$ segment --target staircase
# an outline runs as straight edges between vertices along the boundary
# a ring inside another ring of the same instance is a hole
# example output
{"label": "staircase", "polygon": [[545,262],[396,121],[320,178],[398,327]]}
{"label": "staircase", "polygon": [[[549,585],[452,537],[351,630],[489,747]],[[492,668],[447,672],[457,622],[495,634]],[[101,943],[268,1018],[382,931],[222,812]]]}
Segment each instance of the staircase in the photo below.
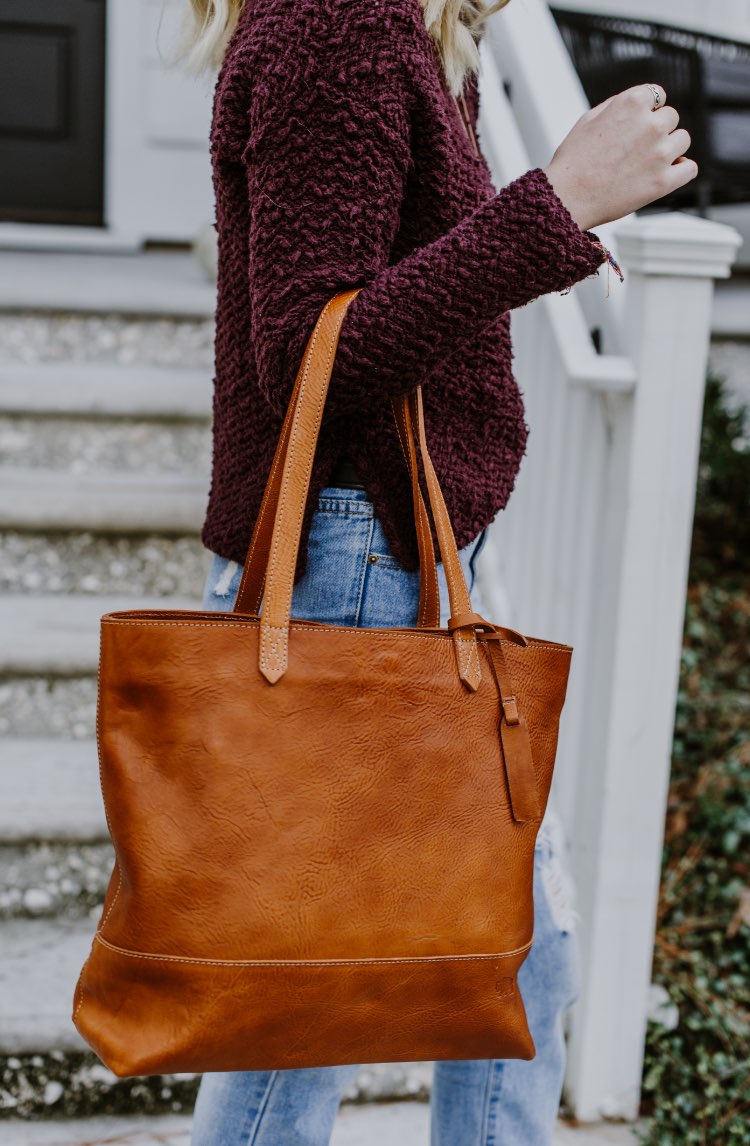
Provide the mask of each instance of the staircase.
{"label": "staircase", "polygon": [[[29,1117],[114,1110],[133,1096],[134,1083],[119,1083],[87,1053],[69,1018],[74,982],[88,949],[112,863],[99,790],[95,719],[99,616],[105,611],[142,604],[197,607],[208,562],[197,535],[205,504],[208,474],[213,291],[189,255],[160,253],[129,257],[4,254],[0,308],[0,906],[0,1054],[4,1056],[0,1086],[0,1114]],[[169,1109],[190,1097],[188,1080],[137,1080],[146,1092],[138,1107]]]}
{"label": "staircase", "polygon": [[[134,607],[198,608],[209,559],[198,538],[208,487],[213,291],[190,254],[158,252],[131,256],[3,253],[0,286],[0,1118],[29,1119],[190,1111],[197,1081],[191,1076],[117,1080],[84,1046],[69,1018],[75,981],[90,944],[112,864],[99,787],[95,721],[99,618],[104,611]],[[427,1097],[430,1071],[427,1064],[365,1067],[349,1097],[358,1101]]]}

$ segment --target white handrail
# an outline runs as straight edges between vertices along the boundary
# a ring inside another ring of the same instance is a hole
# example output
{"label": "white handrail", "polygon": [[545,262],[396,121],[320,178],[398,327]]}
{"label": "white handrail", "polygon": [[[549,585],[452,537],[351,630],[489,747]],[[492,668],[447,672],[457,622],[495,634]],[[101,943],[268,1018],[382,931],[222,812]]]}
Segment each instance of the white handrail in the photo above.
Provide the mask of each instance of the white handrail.
{"label": "white handrail", "polygon": [[597,15],[616,16],[664,24],[750,44],[750,0],[723,0],[719,3],[710,4],[703,0],[555,0],[554,7],[579,12],[590,12]]}
{"label": "white handrail", "polygon": [[[486,37],[487,54],[493,57],[507,92],[512,111],[530,165],[546,166],[560,143],[589,106],[583,89],[545,0],[514,0],[498,16],[488,22]],[[623,303],[622,292],[613,291],[606,308],[601,306],[601,295],[585,286],[578,295],[593,311],[606,349],[621,350],[620,328]],[[617,258],[617,242],[612,224],[597,227],[597,234]]]}
{"label": "white handrail", "polygon": [[[555,791],[568,833],[579,898],[584,986],[571,1019],[567,1096],[580,1120],[637,1115],[664,819],[711,309],[712,279],[727,275],[739,240],[731,229],[683,215],[655,214],[597,230],[626,270],[625,287],[615,282],[607,299],[601,276],[578,285],[570,295],[546,296],[513,315],[515,367],[525,398],[531,437],[514,496],[493,525],[478,571],[483,595],[492,615],[507,615],[515,627],[575,645],[568,703],[563,718]],[[516,0],[489,24],[483,51],[480,139],[497,184],[505,184],[535,165],[545,166],[558,143],[587,105],[562,40],[543,0]],[[589,331],[598,327],[607,354],[597,354]]]}
{"label": "white handrail", "polygon": [[[579,297],[575,294],[565,296],[545,297],[538,303],[545,308],[557,334],[560,352],[563,356],[567,373],[572,383],[604,391],[628,391],[635,385],[636,375],[632,364],[625,356],[596,353]],[[509,101],[493,52],[483,43],[482,57],[479,137],[498,186],[503,186],[530,169],[533,165]]]}

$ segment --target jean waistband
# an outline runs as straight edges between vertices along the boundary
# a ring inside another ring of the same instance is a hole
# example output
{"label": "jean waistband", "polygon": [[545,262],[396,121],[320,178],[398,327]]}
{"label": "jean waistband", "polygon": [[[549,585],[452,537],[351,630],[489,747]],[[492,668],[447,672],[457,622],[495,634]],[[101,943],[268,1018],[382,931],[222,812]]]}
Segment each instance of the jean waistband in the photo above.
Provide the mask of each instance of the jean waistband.
{"label": "jean waistband", "polygon": [[321,489],[318,495],[319,499],[349,501],[355,500],[364,502],[369,501],[367,490],[363,488],[334,486],[326,486]]}

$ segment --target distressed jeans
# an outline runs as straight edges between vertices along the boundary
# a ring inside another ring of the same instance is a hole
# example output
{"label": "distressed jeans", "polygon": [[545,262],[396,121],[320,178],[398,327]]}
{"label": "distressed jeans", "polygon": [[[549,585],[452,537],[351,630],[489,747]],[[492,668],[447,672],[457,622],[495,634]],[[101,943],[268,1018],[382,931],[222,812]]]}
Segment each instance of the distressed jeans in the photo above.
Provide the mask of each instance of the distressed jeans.
{"label": "distressed jeans", "polygon": [[[550,1146],[561,1095],[565,1060],[563,1018],[579,989],[578,953],[559,827],[555,818],[547,816],[540,829],[534,856],[534,944],[519,973],[518,981],[536,1048],[534,1060],[461,1060],[436,1062],[431,1101],[431,1146]],[[358,627],[415,626],[419,599],[419,571],[407,571],[394,559],[379,521],[364,489],[325,487],[321,492],[310,530],[306,573],[293,589],[292,616]],[[342,1095],[356,1077],[358,1066],[204,1074],[199,1090],[193,1122],[192,1146],[327,1146]],[[237,564],[213,554],[202,607],[213,612],[232,610],[243,569]],[[459,553],[476,612],[484,613],[476,582],[475,561],[488,535],[486,530]],[[442,626],[446,625],[449,608],[444,568],[438,563]]]}

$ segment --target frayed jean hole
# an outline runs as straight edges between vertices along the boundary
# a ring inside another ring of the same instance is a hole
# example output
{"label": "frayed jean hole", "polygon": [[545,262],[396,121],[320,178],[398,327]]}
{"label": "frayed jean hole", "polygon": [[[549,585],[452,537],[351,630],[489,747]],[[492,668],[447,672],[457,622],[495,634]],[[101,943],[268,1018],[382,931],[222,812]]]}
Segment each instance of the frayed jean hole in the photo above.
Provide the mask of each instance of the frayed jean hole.
{"label": "frayed jean hole", "polygon": [[540,875],[551,917],[558,930],[565,933],[573,933],[581,917],[574,907],[575,897],[575,890],[572,877],[563,865],[559,856],[553,853],[547,856],[540,865]]}
{"label": "frayed jean hole", "polygon": [[228,561],[220,576],[216,582],[212,591],[215,596],[226,597],[229,595],[231,588],[233,579],[239,567],[238,563],[234,561]]}
{"label": "frayed jean hole", "polygon": [[535,850],[535,862],[539,869],[539,873],[552,920],[560,932],[569,933],[575,931],[581,916],[575,909],[575,882],[564,860],[565,854],[565,837],[561,821],[554,813],[545,817],[537,838]]}

